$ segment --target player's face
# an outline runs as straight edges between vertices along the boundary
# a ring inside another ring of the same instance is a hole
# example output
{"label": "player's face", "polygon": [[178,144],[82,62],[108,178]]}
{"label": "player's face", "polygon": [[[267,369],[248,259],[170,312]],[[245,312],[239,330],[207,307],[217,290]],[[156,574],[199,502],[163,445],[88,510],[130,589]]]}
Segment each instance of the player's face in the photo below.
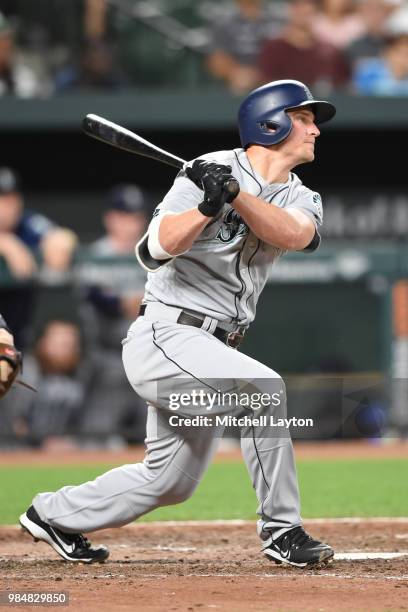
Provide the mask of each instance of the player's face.
{"label": "player's face", "polygon": [[315,140],[321,134],[315,123],[314,113],[310,110],[306,108],[302,108],[287,112],[292,121],[292,129],[290,134],[286,140],[282,143],[286,149],[285,153],[293,157],[295,165],[313,161],[315,156],[314,154]]}

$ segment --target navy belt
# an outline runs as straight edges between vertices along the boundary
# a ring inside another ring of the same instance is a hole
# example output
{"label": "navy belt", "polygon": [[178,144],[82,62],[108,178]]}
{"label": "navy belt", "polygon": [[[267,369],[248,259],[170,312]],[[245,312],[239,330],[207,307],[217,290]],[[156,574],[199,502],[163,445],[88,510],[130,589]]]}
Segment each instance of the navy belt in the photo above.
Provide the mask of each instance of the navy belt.
{"label": "navy belt", "polygon": [[[218,326],[212,333],[212,335],[230,347],[236,349],[239,347],[243,340],[245,331],[244,329],[240,329],[233,331],[227,331]],[[204,321],[205,317],[199,313],[192,315],[182,310],[176,322],[179,324],[193,326],[199,328],[201,328]],[[143,316],[147,306],[146,304],[142,304],[139,312],[139,316]]]}

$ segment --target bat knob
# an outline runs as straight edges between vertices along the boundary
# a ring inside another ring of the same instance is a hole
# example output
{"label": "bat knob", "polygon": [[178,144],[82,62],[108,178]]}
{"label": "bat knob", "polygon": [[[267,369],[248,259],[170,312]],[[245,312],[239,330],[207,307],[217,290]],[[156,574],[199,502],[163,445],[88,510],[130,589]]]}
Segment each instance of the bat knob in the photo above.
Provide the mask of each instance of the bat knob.
{"label": "bat knob", "polygon": [[235,179],[229,179],[224,185],[224,190],[228,192],[228,194],[232,197],[231,201],[239,194],[240,188],[238,181]]}

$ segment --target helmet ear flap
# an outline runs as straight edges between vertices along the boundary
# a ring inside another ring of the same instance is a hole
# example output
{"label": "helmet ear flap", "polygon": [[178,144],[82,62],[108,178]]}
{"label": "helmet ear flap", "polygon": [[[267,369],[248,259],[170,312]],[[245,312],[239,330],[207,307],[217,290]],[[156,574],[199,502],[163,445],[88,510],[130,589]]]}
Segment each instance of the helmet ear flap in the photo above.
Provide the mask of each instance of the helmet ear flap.
{"label": "helmet ear flap", "polygon": [[279,129],[279,125],[276,122],[268,120],[264,120],[266,121],[259,122],[259,126],[262,131],[266,133],[269,133],[274,134]]}
{"label": "helmet ear flap", "polygon": [[272,108],[270,107],[267,100],[263,109],[260,104],[256,110],[253,107],[245,108],[245,102],[242,106],[239,118],[241,141],[245,149],[251,144],[258,144],[264,146],[269,146],[278,144],[286,138],[290,133],[292,129],[292,122],[284,106]]}
{"label": "helmet ear flap", "polygon": [[288,137],[292,129],[292,120],[282,108],[279,111],[272,114],[268,113],[270,116],[263,117],[257,124],[258,135],[257,144],[261,144],[267,146],[278,144]]}

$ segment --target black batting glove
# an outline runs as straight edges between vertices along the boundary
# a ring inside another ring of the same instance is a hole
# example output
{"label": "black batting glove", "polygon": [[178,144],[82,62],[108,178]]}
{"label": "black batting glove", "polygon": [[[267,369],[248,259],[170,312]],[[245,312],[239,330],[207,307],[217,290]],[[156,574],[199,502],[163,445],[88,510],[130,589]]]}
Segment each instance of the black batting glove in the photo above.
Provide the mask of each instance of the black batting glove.
{"label": "black batting glove", "polygon": [[[238,195],[239,189],[238,183],[231,174],[229,174],[219,171],[221,172],[211,172],[203,176],[202,181],[204,192],[204,201],[198,205],[198,210],[204,215],[208,217],[215,217],[223,207],[225,203],[229,203]],[[228,182],[233,182],[236,189],[234,193],[228,190]]]}
{"label": "black batting glove", "polygon": [[201,159],[196,159],[191,166],[187,166],[185,169],[185,172],[188,178],[199,188],[204,190],[203,179],[206,174],[214,173],[217,175],[220,173],[222,173],[230,175],[232,170],[231,166],[227,165],[219,164],[213,162],[209,162]]}
{"label": "black batting glove", "polygon": [[204,200],[198,207],[199,211],[206,216],[211,217],[215,217],[225,204],[230,202],[238,195],[239,189],[239,184],[231,174],[232,169],[231,166],[207,161],[200,159],[196,159],[192,165],[185,168],[186,175],[198,187],[204,191]]}

